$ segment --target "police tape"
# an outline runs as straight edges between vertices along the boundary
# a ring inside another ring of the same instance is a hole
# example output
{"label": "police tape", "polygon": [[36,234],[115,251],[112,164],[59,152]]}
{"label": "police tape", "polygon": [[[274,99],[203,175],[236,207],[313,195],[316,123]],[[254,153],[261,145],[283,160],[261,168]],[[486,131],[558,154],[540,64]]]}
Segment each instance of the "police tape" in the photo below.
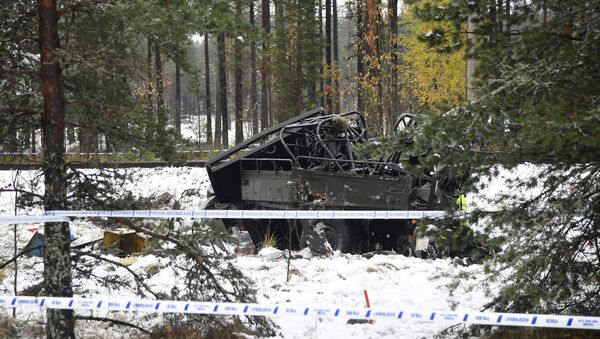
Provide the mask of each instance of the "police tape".
{"label": "police tape", "polygon": [[404,211],[358,211],[330,210],[133,210],[111,211],[79,211],[57,210],[49,211],[44,216],[0,216],[0,224],[19,224],[28,223],[61,222],[69,221],[69,218],[113,217],[136,218],[180,218],[203,219],[326,219],[382,219],[386,220],[401,219],[428,219],[441,218],[449,216],[458,217],[465,215],[465,211],[452,214],[440,210]]}
{"label": "police tape", "polygon": [[358,210],[354,211],[340,210],[134,210],[112,211],[48,211],[45,215],[52,216],[75,217],[118,217],[141,218],[186,218],[199,219],[208,218],[231,219],[416,219],[439,218],[448,216],[447,212],[442,210],[400,211],[378,211]]}
{"label": "police tape", "polygon": [[[119,152],[116,153],[110,152],[66,152],[65,155],[70,156],[88,156],[111,155],[122,155],[125,153]],[[29,153],[13,152],[0,152],[0,156],[6,155],[11,156],[40,156],[44,153],[38,152]],[[226,150],[181,150],[174,152],[179,154],[198,153],[212,153],[223,152]]]}
{"label": "police tape", "polygon": [[29,224],[34,223],[55,222],[68,222],[71,220],[67,217],[63,216],[52,216],[46,215],[44,216],[0,216],[0,224]]}
{"label": "police tape", "polygon": [[408,309],[384,310],[373,308],[368,309],[342,308],[327,306],[280,304],[237,303],[184,301],[152,300],[112,296],[101,296],[94,298],[88,298],[5,296],[0,296],[0,307],[7,308],[25,307],[82,310],[95,310],[101,312],[127,311],[136,312],[168,313],[219,315],[258,316],[268,316],[272,317],[283,316],[364,319],[386,319],[398,321],[462,323],[471,325],[513,326],[600,330],[600,317],[535,314],[446,311],[432,310],[428,311]]}

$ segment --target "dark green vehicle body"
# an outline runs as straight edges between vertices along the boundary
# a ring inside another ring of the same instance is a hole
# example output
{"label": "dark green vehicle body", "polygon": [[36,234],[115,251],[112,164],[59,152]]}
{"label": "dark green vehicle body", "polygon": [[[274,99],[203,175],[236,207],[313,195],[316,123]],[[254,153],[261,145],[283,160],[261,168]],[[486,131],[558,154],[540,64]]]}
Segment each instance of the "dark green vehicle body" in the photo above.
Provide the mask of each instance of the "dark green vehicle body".
{"label": "dark green vehicle body", "polygon": [[[370,142],[367,137],[367,126],[362,116],[357,111],[336,115],[328,115],[320,108],[305,113],[261,133],[217,156],[207,163],[207,171],[213,187],[216,207],[228,209],[313,210],[429,210],[446,208],[451,204],[453,191],[457,187],[453,182],[423,175],[413,175],[403,169],[403,164],[408,158],[403,159],[399,151],[384,159],[378,160],[358,158],[353,148],[358,144]],[[274,234],[278,240],[278,246],[299,248],[310,245],[309,234],[322,233],[333,248],[346,252],[363,252],[377,250],[392,250],[402,253],[410,252],[415,224],[412,220],[223,220],[228,227],[238,226],[249,232],[255,245],[260,245],[267,234]]]}

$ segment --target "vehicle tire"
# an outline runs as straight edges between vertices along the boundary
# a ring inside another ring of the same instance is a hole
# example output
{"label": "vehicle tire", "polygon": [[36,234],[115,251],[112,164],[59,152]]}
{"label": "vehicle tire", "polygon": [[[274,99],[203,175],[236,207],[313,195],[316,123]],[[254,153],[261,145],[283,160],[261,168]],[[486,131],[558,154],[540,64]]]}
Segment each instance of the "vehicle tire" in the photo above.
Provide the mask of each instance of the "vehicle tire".
{"label": "vehicle tire", "polygon": [[334,251],[338,250],[343,253],[352,253],[354,249],[354,230],[343,220],[317,220],[314,228],[316,232],[322,235]]}
{"label": "vehicle tire", "polygon": [[400,235],[397,239],[396,244],[396,249],[395,249],[397,253],[408,257],[414,256],[416,254],[415,249],[415,241],[414,237],[409,237],[404,235]]}

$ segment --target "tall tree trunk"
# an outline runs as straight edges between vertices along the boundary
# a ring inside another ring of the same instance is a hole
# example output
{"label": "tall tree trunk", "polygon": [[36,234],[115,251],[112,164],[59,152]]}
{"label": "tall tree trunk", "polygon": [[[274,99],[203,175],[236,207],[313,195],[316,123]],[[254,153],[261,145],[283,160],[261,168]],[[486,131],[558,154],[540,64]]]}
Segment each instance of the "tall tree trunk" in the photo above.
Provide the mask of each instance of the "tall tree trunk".
{"label": "tall tree trunk", "polygon": [[296,78],[295,101],[295,105],[296,115],[299,115],[302,111],[302,92],[303,84],[302,61],[302,5],[301,0],[297,0],[296,21],[296,44],[295,48],[296,60]]}
{"label": "tall tree trunk", "polygon": [[226,59],[226,53],[225,34],[224,32],[220,32],[217,37],[218,63],[219,103],[218,101],[221,118],[221,143],[223,147],[228,148],[228,137],[229,123],[227,107],[227,82]]}
{"label": "tall tree trunk", "polygon": [[269,96],[270,80],[270,64],[269,47],[270,31],[271,33],[270,24],[270,0],[262,0],[262,11],[261,15],[262,25],[262,45],[261,68],[261,114],[260,118],[261,126],[260,125],[261,130],[266,130],[270,116],[270,100]]}
{"label": "tall tree trunk", "polygon": [[325,109],[327,113],[332,113],[332,104],[333,104],[331,92],[331,75],[332,57],[331,53],[332,45],[332,38],[331,33],[332,29],[331,18],[331,0],[325,0],[325,33],[326,41],[325,45],[326,67],[328,71],[329,75],[326,79],[325,88]]}
{"label": "tall tree trunk", "polygon": [[498,32],[501,33],[503,32],[504,21],[504,17],[503,2],[505,0],[497,0],[497,8],[498,12],[497,16],[498,26]]}
{"label": "tall tree trunk", "polygon": [[34,154],[36,153],[36,124],[33,124],[33,126],[30,132],[31,132],[30,139],[31,137],[31,153]]}
{"label": "tall tree trunk", "polygon": [[333,106],[336,113],[340,113],[340,100],[339,81],[338,77],[339,67],[339,55],[338,32],[338,15],[337,0],[333,0],[332,4],[333,6],[333,57],[335,73],[332,73],[336,75],[333,80],[333,94],[334,92]]}
{"label": "tall tree trunk", "polygon": [[153,47],[151,38],[147,37],[147,86],[148,108],[148,115],[149,113],[148,119],[154,120],[153,107],[153,76],[152,72],[153,68],[152,61],[152,51]]}
{"label": "tall tree trunk", "polygon": [[157,96],[157,133],[159,134],[163,133],[166,129],[167,123],[167,116],[165,108],[164,99],[164,85],[162,71],[162,64],[160,48],[160,45],[157,41],[155,44],[155,64]]}
{"label": "tall tree trunk", "polygon": [[154,132],[151,127],[156,121],[156,116],[154,111],[153,92],[154,91],[153,84],[153,66],[152,53],[153,45],[152,41],[149,36],[147,39],[147,78],[146,82],[147,98],[147,108],[146,117],[144,125],[144,131],[146,139],[151,139]]}
{"label": "tall tree trunk", "polygon": [[[242,89],[242,68],[241,41],[236,37],[234,43],[235,70],[234,74],[235,88],[234,94],[235,124],[235,143],[238,144],[242,142],[244,138],[243,133],[243,118],[242,114],[243,112]],[[236,0],[236,13],[238,17],[242,17],[242,11],[241,0]]]}
{"label": "tall tree trunk", "polygon": [[288,39],[288,29],[286,26],[285,1],[281,0],[274,0],[275,13],[275,28],[274,55],[274,77],[277,84],[273,101],[275,102],[271,110],[270,119],[271,124],[283,121],[293,106],[291,102],[293,99],[287,96],[290,92],[290,84],[293,84],[293,79],[289,69],[289,59],[290,57],[288,47],[290,45]]}
{"label": "tall tree trunk", "polygon": [[[64,157],[65,149],[65,110],[64,87],[58,55],[55,50],[59,48],[58,17],[56,0],[38,0],[37,9],[39,21],[39,34],[42,93],[44,104],[44,111],[42,115],[43,146],[44,162],[43,169],[45,186],[44,205],[45,211],[66,209],[67,194],[66,170]],[[44,286],[46,295],[56,297],[72,297],[72,280],[69,233],[69,223],[45,223],[44,271]],[[47,309],[47,338],[74,338],[74,322],[72,310],[63,310]]]}
{"label": "tall tree trunk", "polygon": [[[256,60],[256,43],[254,34],[250,42],[250,56],[251,68],[250,101],[250,110],[252,118],[252,130],[253,134],[257,134],[259,131],[259,115],[257,105],[257,93]],[[254,0],[251,0],[249,10],[250,22],[252,29],[253,34],[255,31],[255,13]]]}
{"label": "tall tree trunk", "polygon": [[[510,20],[510,0],[506,0],[506,3],[504,8],[505,10],[505,32],[510,33],[511,28],[509,18]],[[510,34],[507,34],[508,37],[510,37]]]}
{"label": "tall tree trunk", "polygon": [[391,65],[391,70],[389,103],[390,107],[389,108],[388,120],[393,126],[393,123],[398,110],[398,66],[397,43],[398,24],[397,9],[397,0],[388,0],[388,10],[390,30],[390,43]]}
{"label": "tall tree trunk", "polygon": [[[320,76],[319,86],[320,94],[320,106],[324,108],[326,106],[325,93],[325,79],[324,74],[323,59],[321,59],[319,70]],[[319,36],[323,38],[323,4],[322,0],[318,0],[319,8]]]}
{"label": "tall tree trunk", "polygon": [[380,79],[381,75],[378,69],[379,56],[378,51],[378,22],[379,12],[378,8],[379,0],[366,0],[366,54],[368,57],[366,67],[369,74],[370,100],[367,114],[370,119],[373,133],[377,135],[383,132],[383,119],[381,105],[381,83]]}
{"label": "tall tree trunk", "polygon": [[364,0],[357,0],[356,15],[356,39],[355,46],[356,44],[357,64],[357,74],[358,78],[357,85],[357,110],[362,113],[364,109],[363,96],[363,90],[364,68],[364,62],[363,58],[364,54],[364,42],[365,38],[364,19]]}
{"label": "tall tree trunk", "polygon": [[180,67],[179,62],[177,62],[175,72],[175,91],[176,89],[175,98],[175,126],[176,132],[178,136],[181,136],[181,123],[182,115],[181,117],[182,112],[181,105],[181,78]]}
{"label": "tall tree trunk", "polygon": [[205,77],[205,81],[206,99],[205,97],[206,108],[207,122],[206,120],[207,128],[207,142],[210,146],[213,144],[212,121],[211,116],[212,112],[211,101],[211,90],[210,77],[209,54],[209,37],[207,33],[205,33],[204,38],[204,51]]}

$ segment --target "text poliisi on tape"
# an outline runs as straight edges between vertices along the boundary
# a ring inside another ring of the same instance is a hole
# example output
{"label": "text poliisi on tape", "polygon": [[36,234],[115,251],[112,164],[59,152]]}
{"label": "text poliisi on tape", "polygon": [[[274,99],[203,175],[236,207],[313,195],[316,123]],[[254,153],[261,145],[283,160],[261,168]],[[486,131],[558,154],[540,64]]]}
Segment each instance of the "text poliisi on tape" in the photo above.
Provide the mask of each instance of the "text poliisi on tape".
{"label": "text poliisi on tape", "polygon": [[491,313],[451,311],[429,311],[405,309],[388,310],[339,308],[330,306],[278,304],[233,303],[155,300],[147,300],[123,297],[113,297],[101,296],[94,298],[87,298],[0,296],[0,307],[8,308],[21,307],[29,307],[61,309],[110,311],[123,311],[169,313],[221,315],[276,316],[324,317],[335,318],[370,319],[389,319],[399,321],[463,323],[469,325],[484,325],[507,326],[565,328],[600,330],[600,317],[537,314]]}

